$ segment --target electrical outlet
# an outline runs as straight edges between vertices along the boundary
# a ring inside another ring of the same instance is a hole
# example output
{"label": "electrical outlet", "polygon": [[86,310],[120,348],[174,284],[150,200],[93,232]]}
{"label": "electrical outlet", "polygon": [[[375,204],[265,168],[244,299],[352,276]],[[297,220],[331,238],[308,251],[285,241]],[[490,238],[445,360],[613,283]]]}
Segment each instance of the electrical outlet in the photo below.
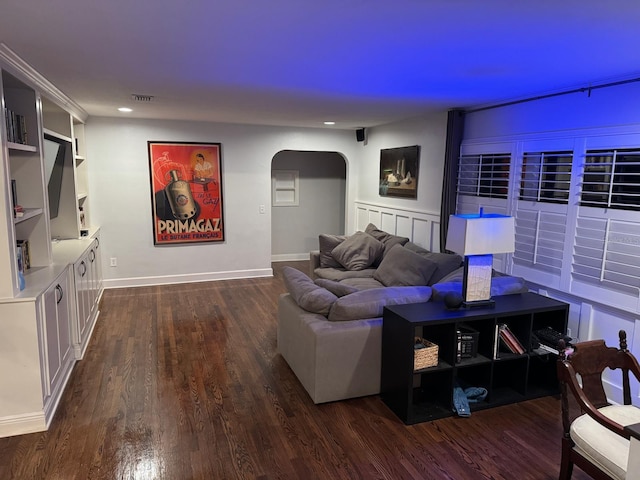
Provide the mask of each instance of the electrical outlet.
{"label": "electrical outlet", "polygon": [[117,267],[117,258],[115,257],[111,257],[110,260],[110,266],[113,267]]}
{"label": "electrical outlet", "polygon": [[260,214],[264,214],[266,213],[266,209],[265,205],[261,204],[260,206],[259,204],[259,212]]}
{"label": "electrical outlet", "polygon": [[570,328],[567,328],[567,336],[572,337],[572,332]]}

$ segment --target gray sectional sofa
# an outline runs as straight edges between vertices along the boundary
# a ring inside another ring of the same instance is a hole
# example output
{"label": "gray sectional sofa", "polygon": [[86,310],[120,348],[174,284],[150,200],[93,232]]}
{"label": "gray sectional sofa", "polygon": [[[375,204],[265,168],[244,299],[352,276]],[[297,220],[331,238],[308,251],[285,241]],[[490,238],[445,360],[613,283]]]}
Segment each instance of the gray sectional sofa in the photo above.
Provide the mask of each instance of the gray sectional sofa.
{"label": "gray sectional sofa", "polygon": [[[283,267],[283,277],[288,293],[280,295],[278,309],[277,340],[279,351],[316,404],[380,393],[380,378],[382,315],[385,305],[441,301],[447,292],[462,290],[462,259],[459,255],[430,252],[410,242],[408,238],[391,235],[370,224],[365,230],[350,236],[319,235],[319,250],[310,254],[310,275],[290,267]],[[492,295],[519,293],[528,290],[522,278],[497,275],[492,279]]]}

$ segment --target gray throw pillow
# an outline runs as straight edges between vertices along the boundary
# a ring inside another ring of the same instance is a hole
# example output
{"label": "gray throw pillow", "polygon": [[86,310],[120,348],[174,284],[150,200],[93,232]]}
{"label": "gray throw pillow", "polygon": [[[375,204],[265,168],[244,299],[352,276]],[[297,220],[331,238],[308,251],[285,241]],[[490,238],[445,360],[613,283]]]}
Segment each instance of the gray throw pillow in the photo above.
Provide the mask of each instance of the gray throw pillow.
{"label": "gray throw pillow", "polygon": [[382,254],[384,248],[383,244],[371,236],[363,232],[359,231],[349,237],[332,250],[331,255],[336,260],[347,270],[363,270],[375,263]]}
{"label": "gray throw pillow", "polygon": [[405,286],[428,285],[431,278],[437,267],[435,263],[399,245],[394,245],[388,253],[386,254],[375,273],[374,278],[386,286]]}
{"label": "gray throw pillow", "polygon": [[427,249],[423,248],[410,241],[405,244],[404,247],[416,253],[422,254],[431,252]]}
{"label": "gray throw pillow", "polygon": [[332,250],[348,237],[344,235],[320,234],[319,237],[320,265],[321,268],[342,268],[342,265],[333,258],[331,254]]}
{"label": "gray throw pillow", "polygon": [[462,265],[463,259],[460,255],[452,253],[441,253],[431,252],[410,242],[405,245],[404,248],[408,249],[437,264],[436,270],[430,280],[430,285],[440,282],[443,278],[460,267]]}
{"label": "gray throw pillow", "polygon": [[460,283],[463,281],[464,271],[464,266],[462,266],[446,275],[438,280],[438,283],[461,282]]}
{"label": "gray throw pillow", "polygon": [[383,308],[388,305],[393,305],[415,303],[422,303],[430,300],[432,288],[425,286],[415,286],[413,287],[385,287],[360,291],[341,297],[334,303],[328,316],[328,320],[333,321],[343,321],[383,317]]}
{"label": "gray throw pillow", "polygon": [[332,280],[321,278],[315,279],[315,284],[321,287],[326,289],[338,297],[341,297],[358,291],[358,289],[352,286],[339,282]]}
{"label": "gray throw pillow", "polygon": [[383,254],[383,256],[389,252],[393,246],[397,244],[404,245],[409,242],[409,238],[395,235],[389,233],[384,231],[377,228],[374,224],[371,223],[366,227],[365,232],[383,243],[385,247]]}
{"label": "gray throw pillow", "polygon": [[329,312],[332,305],[337,299],[337,296],[325,289],[317,285],[306,275],[302,272],[292,267],[286,266],[282,270],[284,282],[287,289],[297,304],[303,309],[313,313],[317,313],[326,316]]}

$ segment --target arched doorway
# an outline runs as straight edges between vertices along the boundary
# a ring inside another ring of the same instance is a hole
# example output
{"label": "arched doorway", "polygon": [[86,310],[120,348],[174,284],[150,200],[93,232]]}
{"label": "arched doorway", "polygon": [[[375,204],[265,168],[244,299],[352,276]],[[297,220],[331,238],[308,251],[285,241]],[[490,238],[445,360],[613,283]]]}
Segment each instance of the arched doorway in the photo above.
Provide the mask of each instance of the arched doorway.
{"label": "arched doorway", "polygon": [[319,233],[343,234],[345,226],[346,182],[346,163],[344,157],[337,152],[297,151],[286,150],[278,153],[273,157],[271,169],[272,175],[272,261],[285,261],[308,260],[310,250],[318,250],[318,237]]}

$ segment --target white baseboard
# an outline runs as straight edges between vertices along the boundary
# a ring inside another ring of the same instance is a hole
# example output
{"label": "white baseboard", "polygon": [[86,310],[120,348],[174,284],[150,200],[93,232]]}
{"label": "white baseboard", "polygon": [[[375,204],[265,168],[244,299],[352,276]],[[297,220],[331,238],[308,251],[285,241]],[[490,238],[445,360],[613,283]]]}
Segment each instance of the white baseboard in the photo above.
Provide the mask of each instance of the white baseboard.
{"label": "white baseboard", "polygon": [[0,418],[0,438],[45,431],[47,428],[44,411],[4,417]]}
{"label": "white baseboard", "polygon": [[279,254],[271,256],[271,262],[300,261],[309,260],[310,256],[309,252],[304,253],[294,254]]}
{"label": "white baseboard", "polygon": [[136,287],[183,283],[190,283],[210,281],[239,279],[252,278],[269,277],[273,276],[273,271],[270,267],[265,269],[244,270],[232,271],[203,273],[174,275],[150,277],[135,277],[112,279],[103,279],[105,289],[127,287]]}

